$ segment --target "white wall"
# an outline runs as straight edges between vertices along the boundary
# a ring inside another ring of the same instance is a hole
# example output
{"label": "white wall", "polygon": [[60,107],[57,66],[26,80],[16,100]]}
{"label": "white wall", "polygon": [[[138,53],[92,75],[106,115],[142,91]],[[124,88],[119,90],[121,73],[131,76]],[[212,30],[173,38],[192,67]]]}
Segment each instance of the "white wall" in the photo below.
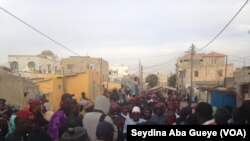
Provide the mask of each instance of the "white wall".
{"label": "white wall", "polygon": [[16,56],[12,55],[14,56],[9,56],[9,58],[8,59],[10,64],[15,61],[18,62],[18,71],[25,72],[30,72],[34,71],[32,70],[28,67],[28,63],[32,61],[35,63],[35,70],[33,70],[37,72],[41,71],[43,73],[49,73],[48,67],[49,63],[51,66],[51,71],[50,73],[56,73],[55,68],[56,67],[57,67],[57,71],[61,70],[61,66],[59,61],[55,60],[45,59],[47,58],[42,58],[38,56],[31,56],[33,55],[27,56],[29,55],[25,56],[17,55]]}
{"label": "white wall", "polygon": [[[117,71],[117,75],[118,77],[122,77],[128,75],[128,66],[122,65],[113,65],[115,66],[110,66],[110,70],[115,71]],[[115,73],[114,75],[116,75]]]}

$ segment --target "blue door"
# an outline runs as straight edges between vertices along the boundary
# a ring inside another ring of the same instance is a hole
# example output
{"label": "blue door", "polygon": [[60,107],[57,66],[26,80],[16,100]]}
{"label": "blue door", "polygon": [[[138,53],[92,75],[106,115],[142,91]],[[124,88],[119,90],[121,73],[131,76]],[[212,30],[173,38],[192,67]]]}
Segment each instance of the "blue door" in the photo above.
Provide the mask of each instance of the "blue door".
{"label": "blue door", "polygon": [[224,92],[213,91],[212,93],[211,91],[211,105],[216,107],[218,108],[222,108],[226,106],[232,106],[234,109],[236,105],[236,100],[235,95],[231,95]]}

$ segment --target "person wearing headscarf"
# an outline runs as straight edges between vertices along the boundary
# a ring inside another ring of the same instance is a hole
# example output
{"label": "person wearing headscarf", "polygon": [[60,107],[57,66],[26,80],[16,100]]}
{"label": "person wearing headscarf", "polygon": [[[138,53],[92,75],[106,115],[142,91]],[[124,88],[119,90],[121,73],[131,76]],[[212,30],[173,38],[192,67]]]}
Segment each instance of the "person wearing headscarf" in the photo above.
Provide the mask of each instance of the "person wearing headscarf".
{"label": "person wearing headscarf", "polygon": [[112,124],[115,130],[114,133],[114,140],[118,139],[117,138],[117,128],[114,124],[112,119],[111,118],[108,114],[109,113],[110,105],[111,105],[109,99],[108,100],[104,95],[96,97],[96,98],[94,102],[94,110],[85,114],[82,123],[83,121],[83,125],[87,130],[87,132],[89,136],[91,141],[95,141],[97,139],[96,132],[98,123],[102,121],[106,121]]}

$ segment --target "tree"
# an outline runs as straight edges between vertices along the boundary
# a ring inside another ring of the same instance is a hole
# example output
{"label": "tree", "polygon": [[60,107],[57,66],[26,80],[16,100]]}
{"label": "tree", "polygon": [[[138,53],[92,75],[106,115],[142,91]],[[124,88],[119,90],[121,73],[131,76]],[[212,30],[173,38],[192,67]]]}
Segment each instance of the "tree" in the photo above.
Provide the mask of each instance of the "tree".
{"label": "tree", "polygon": [[176,85],[176,74],[172,74],[174,75],[171,75],[168,79],[169,86],[175,87]]}
{"label": "tree", "polygon": [[151,74],[147,76],[146,79],[146,83],[149,83],[149,85],[151,88],[156,86],[158,83],[158,79],[157,75],[153,74]]}

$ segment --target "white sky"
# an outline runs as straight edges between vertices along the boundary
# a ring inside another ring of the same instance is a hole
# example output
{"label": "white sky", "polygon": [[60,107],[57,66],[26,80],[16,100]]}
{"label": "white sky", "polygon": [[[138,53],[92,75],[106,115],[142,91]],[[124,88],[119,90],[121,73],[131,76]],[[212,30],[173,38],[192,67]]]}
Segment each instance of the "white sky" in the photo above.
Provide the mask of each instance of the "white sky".
{"label": "white sky", "polygon": [[[130,72],[136,72],[138,68],[139,57],[147,72],[155,73],[159,71],[174,72],[175,64],[175,58],[188,50],[193,42],[199,48],[203,46],[214,37],[239,9],[246,0],[142,0],[21,0],[0,0],[0,6],[11,12],[15,15],[67,47],[79,54],[105,58],[111,64],[122,64],[129,65]],[[74,55],[29,28],[0,9],[0,65],[7,64],[9,54],[38,54],[43,50],[47,49],[51,50],[60,57],[66,57]],[[249,2],[242,11],[220,37],[207,48],[204,52],[215,51],[229,55],[229,63],[233,63],[237,67],[243,65],[243,59],[236,58],[250,56],[250,35],[248,32],[250,29],[250,9]],[[250,57],[246,58],[246,65],[250,65]]]}

